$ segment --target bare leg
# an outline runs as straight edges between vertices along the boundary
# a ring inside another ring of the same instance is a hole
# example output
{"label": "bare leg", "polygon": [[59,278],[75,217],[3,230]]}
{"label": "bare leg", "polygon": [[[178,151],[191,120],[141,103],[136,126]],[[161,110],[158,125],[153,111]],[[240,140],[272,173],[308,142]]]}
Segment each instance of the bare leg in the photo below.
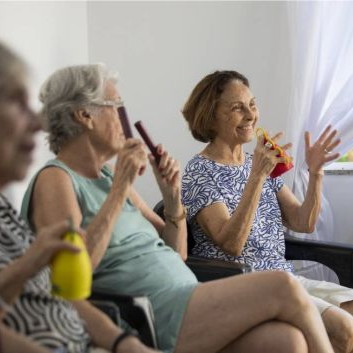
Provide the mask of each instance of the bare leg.
{"label": "bare leg", "polygon": [[337,307],[333,306],[324,311],[322,318],[331,342],[336,353],[349,353],[353,352],[353,319],[352,315],[345,311]]}
{"label": "bare leg", "polygon": [[204,283],[196,288],[191,298],[185,314],[176,347],[175,353],[192,353],[196,352],[211,353],[220,352],[228,346],[235,343],[243,334],[260,324],[275,320],[286,323],[299,329],[305,337],[310,353],[334,353],[319,313],[306,292],[294,277],[284,272],[261,272]]}
{"label": "bare leg", "polygon": [[345,302],[341,304],[341,308],[346,311],[352,315],[353,315],[353,301],[347,301],[349,302]]}
{"label": "bare leg", "polygon": [[268,353],[278,352],[295,353],[308,353],[308,348],[304,336],[298,329],[288,324],[275,321],[271,321],[259,325],[242,335],[234,342],[221,351],[221,353]]}

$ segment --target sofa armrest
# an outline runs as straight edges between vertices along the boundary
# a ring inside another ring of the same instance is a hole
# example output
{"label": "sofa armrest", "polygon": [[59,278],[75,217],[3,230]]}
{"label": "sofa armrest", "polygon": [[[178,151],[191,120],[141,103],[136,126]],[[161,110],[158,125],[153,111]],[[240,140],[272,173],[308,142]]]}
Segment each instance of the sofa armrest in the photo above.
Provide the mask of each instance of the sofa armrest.
{"label": "sofa armrest", "polygon": [[214,280],[231,276],[236,275],[252,272],[252,268],[248,265],[218,260],[210,259],[194,256],[189,256],[186,262],[187,266],[192,270],[199,281],[202,282]]}
{"label": "sofa armrest", "polygon": [[291,260],[306,260],[318,262],[332,269],[337,275],[341,285],[348,287],[353,288],[353,245],[333,242],[325,242],[316,240],[300,239],[292,236],[286,235],[285,239],[286,247],[286,259]]}
{"label": "sofa armrest", "polygon": [[152,307],[148,298],[144,296],[135,296],[107,293],[100,290],[94,289],[89,300],[107,301],[112,302],[118,306],[121,318],[133,328],[137,330],[139,333],[141,341],[148,346],[154,348],[158,348],[157,336],[154,328],[155,326],[155,321]]}

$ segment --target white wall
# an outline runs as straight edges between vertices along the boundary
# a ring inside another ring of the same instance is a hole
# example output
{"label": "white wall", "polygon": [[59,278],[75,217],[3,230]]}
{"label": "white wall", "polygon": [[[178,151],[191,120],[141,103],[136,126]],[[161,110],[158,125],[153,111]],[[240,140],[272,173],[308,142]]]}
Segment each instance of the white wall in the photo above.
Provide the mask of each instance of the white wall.
{"label": "white wall", "polygon": [[[182,167],[196,153],[202,149],[204,145],[193,140],[179,111],[195,84],[206,74],[217,69],[235,69],[248,76],[262,114],[260,125],[273,131],[285,129],[290,83],[290,59],[286,21],[286,4],[281,2],[87,2],[0,2],[0,39],[5,40],[22,54],[33,68],[33,92],[37,95],[40,83],[57,68],[68,65],[89,62],[102,61],[120,72],[120,87],[132,121],[143,120],[157,143],[162,142],[173,155],[181,161]],[[161,198],[150,171],[137,181],[137,187],[151,206]],[[51,156],[40,135],[34,164],[30,172],[30,176]],[[18,208],[28,179],[10,189],[11,199]]]}
{"label": "white wall", "polygon": [[[88,62],[87,13],[86,2],[8,2],[0,2],[0,39],[7,43],[26,59],[32,70],[32,89],[34,106],[38,106],[37,94],[40,85],[54,70],[67,65],[84,63]],[[44,142],[43,134],[40,134],[33,164],[28,177],[24,182],[11,185],[6,193],[17,208],[19,208],[25,188],[31,175],[48,159],[52,156]]]}
{"label": "white wall", "polygon": [[[110,67],[120,72],[120,89],[132,121],[143,120],[157,143],[162,142],[173,155],[181,161],[182,167],[196,153],[202,149],[204,145],[193,140],[182,117],[180,110],[194,86],[203,76],[217,69],[236,69],[248,77],[260,108],[261,116],[260,125],[274,131],[285,129],[290,85],[290,59],[286,21],[286,3],[276,2],[104,2],[88,2],[88,21],[89,55],[91,62],[103,61]],[[138,189],[151,206],[161,197],[150,172],[137,181]]]}

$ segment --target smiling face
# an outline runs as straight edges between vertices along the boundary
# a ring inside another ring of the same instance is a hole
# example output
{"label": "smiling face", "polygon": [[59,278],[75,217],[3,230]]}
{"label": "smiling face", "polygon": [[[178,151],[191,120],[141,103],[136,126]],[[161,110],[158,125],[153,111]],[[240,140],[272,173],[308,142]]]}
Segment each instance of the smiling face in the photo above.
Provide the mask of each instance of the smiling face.
{"label": "smiling face", "polygon": [[231,142],[235,144],[242,144],[250,142],[254,138],[255,128],[258,118],[258,110],[255,101],[255,99],[249,88],[238,80],[231,80],[225,87],[223,92],[220,97],[217,107],[215,120],[213,125],[213,129],[216,134],[216,139],[220,139]]}
{"label": "smiling face", "polygon": [[21,78],[11,77],[3,86],[0,95],[0,152],[1,156],[0,161],[0,186],[2,187],[9,182],[16,180],[20,180],[24,178],[29,166],[32,161],[32,155],[35,145],[34,137],[36,132],[40,129],[40,124],[38,118],[29,107],[27,90],[23,81]]}

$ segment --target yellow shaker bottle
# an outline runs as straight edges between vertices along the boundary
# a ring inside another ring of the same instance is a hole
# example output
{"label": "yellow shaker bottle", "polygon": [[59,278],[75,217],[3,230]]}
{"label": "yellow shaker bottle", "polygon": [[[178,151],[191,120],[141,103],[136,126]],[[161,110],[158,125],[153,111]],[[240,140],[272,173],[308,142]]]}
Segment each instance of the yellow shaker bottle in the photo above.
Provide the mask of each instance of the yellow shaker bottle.
{"label": "yellow shaker bottle", "polygon": [[52,294],[56,295],[68,300],[80,300],[89,297],[91,293],[92,277],[92,268],[91,261],[82,238],[74,229],[71,222],[70,230],[63,237],[64,240],[81,249],[81,251],[76,253],[65,250],[60,251],[53,259],[51,265]]}

